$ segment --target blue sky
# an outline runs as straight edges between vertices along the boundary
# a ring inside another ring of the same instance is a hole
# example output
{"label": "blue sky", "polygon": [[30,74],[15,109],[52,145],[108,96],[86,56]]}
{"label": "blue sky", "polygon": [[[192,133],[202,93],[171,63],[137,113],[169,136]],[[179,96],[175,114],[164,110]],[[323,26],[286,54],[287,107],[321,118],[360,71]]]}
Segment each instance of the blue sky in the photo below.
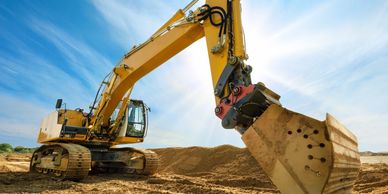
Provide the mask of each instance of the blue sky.
{"label": "blue sky", "polygon": [[[388,1],[263,1],[243,0],[242,4],[243,22],[249,57],[248,63],[254,67],[252,78],[254,82],[261,81],[280,94],[283,106],[301,113],[323,120],[326,112],[331,113],[357,135],[361,150],[387,151],[388,143]],[[122,55],[131,47],[144,41],[178,9],[184,7],[188,2],[179,0],[115,1],[81,1],[71,0],[64,2],[44,0],[28,1],[0,0],[0,142],[7,142],[15,145],[36,146],[36,137],[41,118],[53,110],[57,98],[63,98],[70,108],[88,108],[100,82]],[[217,117],[213,114],[214,106],[210,70],[208,63],[205,41],[200,40],[139,81],[136,85],[133,94],[134,98],[142,99],[152,108],[149,131],[145,143],[136,146],[147,147],[186,146],[194,145],[209,146],[224,144],[244,146],[237,131],[223,129]]]}

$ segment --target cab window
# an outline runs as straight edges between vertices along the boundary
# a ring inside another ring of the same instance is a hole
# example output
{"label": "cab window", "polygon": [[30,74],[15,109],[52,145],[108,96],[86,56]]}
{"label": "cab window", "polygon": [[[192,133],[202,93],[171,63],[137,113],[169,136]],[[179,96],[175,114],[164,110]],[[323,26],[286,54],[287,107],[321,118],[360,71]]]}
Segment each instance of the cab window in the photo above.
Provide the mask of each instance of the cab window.
{"label": "cab window", "polygon": [[144,109],[145,109],[142,103],[139,103],[135,101],[131,102],[128,106],[127,112],[128,120],[127,127],[126,136],[131,137],[142,137],[144,136],[145,128],[145,114]]}

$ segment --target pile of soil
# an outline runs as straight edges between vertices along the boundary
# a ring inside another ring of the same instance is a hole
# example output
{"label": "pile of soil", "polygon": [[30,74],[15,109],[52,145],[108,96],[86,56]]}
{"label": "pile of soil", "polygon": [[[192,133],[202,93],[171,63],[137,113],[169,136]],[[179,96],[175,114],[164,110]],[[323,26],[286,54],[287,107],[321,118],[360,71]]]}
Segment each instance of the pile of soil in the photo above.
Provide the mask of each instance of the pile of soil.
{"label": "pile of soil", "polygon": [[172,174],[183,175],[193,177],[200,177],[207,179],[207,183],[225,186],[226,187],[249,188],[260,188],[264,191],[278,192],[276,188],[253,157],[252,157],[247,149],[239,148],[229,145],[223,145],[212,148],[204,147],[172,148],[153,149],[160,157],[161,161],[159,173],[162,174]]}
{"label": "pile of soil", "polygon": [[176,148],[171,148],[153,149],[160,157],[161,161],[160,172],[164,172],[185,175],[194,175],[210,173],[214,173],[241,176],[239,175],[261,176],[264,174],[262,169],[258,166],[256,161],[249,153],[247,149],[239,148],[229,145],[222,145],[214,148],[200,147]]}

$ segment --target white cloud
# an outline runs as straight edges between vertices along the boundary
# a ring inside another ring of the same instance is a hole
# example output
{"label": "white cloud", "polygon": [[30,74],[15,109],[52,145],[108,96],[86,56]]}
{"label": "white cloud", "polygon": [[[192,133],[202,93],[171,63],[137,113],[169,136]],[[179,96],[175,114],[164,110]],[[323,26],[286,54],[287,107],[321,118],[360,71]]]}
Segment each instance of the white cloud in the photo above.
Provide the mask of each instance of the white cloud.
{"label": "white cloud", "polygon": [[[78,103],[90,103],[89,95],[85,95],[84,92],[86,89],[78,79],[66,73],[51,63],[37,55],[26,50],[20,49],[19,52],[22,58],[8,57],[4,56],[0,58],[1,69],[6,70],[0,72],[0,74],[4,82],[3,85],[9,88],[12,88],[13,92],[20,96],[16,97],[26,101],[41,102],[49,99],[53,100],[53,104],[56,98],[66,98],[66,102],[70,102],[73,106]],[[26,65],[26,61],[28,61],[28,65]],[[76,95],[70,95],[72,94],[78,94]]]}
{"label": "white cloud", "polygon": [[127,49],[134,45],[139,43],[147,38],[165,21],[168,19],[169,13],[172,15],[174,10],[163,2],[156,0],[146,2],[148,3],[143,3],[136,1],[114,1],[94,0],[93,4],[98,11],[103,17],[103,18],[110,26],[110,32],[114,40],[123,48]]}
{"label": "white cloud", "polygon": [[[282,13],[281,8],[272,7],[271,11],[267,12],[264,20],[255,20],[260,17],[261,12],[254,10],[258,7],[263,10],[258,3],[248,2],[248,6],[244,7],[244,21],[248,52],[252,58],[248,61],[256,67],[252,75],[254,80],[263,80],[269,87],[274,86],[276,91],[282,96],[283,105],[299,112],[323,119],[325,111],[333,114],[359,137],[360,149],[383,150],[388,146],[384,138],[388,135],[386,131],[388,126],[385,117],[388,111],[383,105],[388,97],[386,86],[388,74],[387,62],[388,34],[388,24],[387,3],[383,6],[368,6],[369,11],[359,10],[337,10],[340,3],[336,2],[315,6],[315,10],[300,13],[300,17],[296,17],[286,23],[283,28],[277,28],[270,24],[282,25],[272,20]],[[376,135],[373,140],[370,135],[366,135],[372,129]],[[254,58],[250,51],[257,52]],[[339,18],[347,14],[352,16]]]}
{"label": "white cloud", "polygon": [[30,101],[21,99],[17,97],[13,96],[3,95],[3,93],[0,97],[0,106],[3,111],[0,112],[0,134],[10,136],[23,137],[27,137],[32,139],[30,140],[35,140],[37,136],[40,123],[41,119],[50,112],[50,110],[34,103]]}
{"label": "white cloud", "polygon": [[101,81],[100,79],[105,76],[100,72],[106,72],[113,67],[112,63],[107,59],[100,53],[96,51],[81,40],[76,39],[51,23],[34,18],[30,22],[30,27],[36,32],[51,42],[57,48],[67,61],[67,65],[71,68],[79,79],[85,79],[89,85],[93,87],[98,86]]}

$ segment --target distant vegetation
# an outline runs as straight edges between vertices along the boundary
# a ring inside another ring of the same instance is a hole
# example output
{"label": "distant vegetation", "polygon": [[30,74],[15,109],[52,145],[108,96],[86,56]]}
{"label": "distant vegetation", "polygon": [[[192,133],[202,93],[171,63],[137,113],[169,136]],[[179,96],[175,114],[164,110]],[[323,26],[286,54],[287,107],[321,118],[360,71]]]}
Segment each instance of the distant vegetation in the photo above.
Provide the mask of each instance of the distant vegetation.
{"label": "distant vegetation", "polygon": [[363,156],[388,156],[388,152],[379,152],[375,153],[377,152],[366,151],[364,152],[360,152],[360,155]]}
{"label": "distant vegetation", "polygon": [[21,146],[16,146],[14,149],[11,144],[5,143],[1,143],[0,146],[0,153],[30,153],[35,152],[33,151],[37,148],[28,148]]}
{"label": "distant vegetation", "polygon": [[6,153],[13,152],[13,149],[11,145],[6,143],[2,143],[1,145],[0,143],[0,153]]}

